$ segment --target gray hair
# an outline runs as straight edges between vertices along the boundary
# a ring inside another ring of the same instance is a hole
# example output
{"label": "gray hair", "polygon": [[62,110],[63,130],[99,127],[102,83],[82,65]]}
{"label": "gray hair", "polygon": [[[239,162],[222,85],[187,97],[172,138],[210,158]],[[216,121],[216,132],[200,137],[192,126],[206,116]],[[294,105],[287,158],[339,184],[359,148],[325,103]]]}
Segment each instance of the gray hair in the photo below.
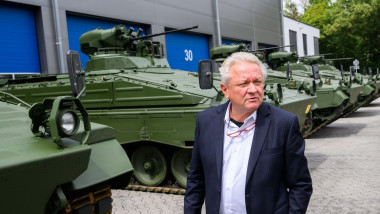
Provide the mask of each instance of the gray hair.
{"label": "gray hair", "polygon": [[265,82],[267,75],[267,70],[265,66],[256,56],[251,53],[245,52],[236,52],[231,55],[224,61],[222,65],[219,69],[221,77],[221,82],[226,85],[228,85],[230,77],[231,77],[230,72],[230,67],[236,63],[244,61],[249,62],[251,62],[257,64],[260,68],[263,77],[263,81]]}

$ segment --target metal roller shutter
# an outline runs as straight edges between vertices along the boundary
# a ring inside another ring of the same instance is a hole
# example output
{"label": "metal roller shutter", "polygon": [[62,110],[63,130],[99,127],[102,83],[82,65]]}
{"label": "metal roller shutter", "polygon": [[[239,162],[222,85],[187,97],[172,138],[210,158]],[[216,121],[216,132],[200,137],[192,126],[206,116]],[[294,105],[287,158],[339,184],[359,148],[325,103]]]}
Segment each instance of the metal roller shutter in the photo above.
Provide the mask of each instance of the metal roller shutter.
{"label": "metal roller shutter", "polygon": [[0,37],[0,48],[1,46],[0,57],[1,61],[0,66],[0,73],[18,74],[25,73],[40,73],[40,66],[38,46],[35,22],[35,16],[33,8],[13,5],[5,3],[0,3],[0,26],[1,30]]}
{"label": "metal roller shutter", "polygon": [[209,52],[208,37],[205,35],[192,34],[184,33],[173,33],[165,35],[167,52],[167,58],[171,67],[171,68],[197,72],[198,68],[198,61],[200,60],[209,59]]}

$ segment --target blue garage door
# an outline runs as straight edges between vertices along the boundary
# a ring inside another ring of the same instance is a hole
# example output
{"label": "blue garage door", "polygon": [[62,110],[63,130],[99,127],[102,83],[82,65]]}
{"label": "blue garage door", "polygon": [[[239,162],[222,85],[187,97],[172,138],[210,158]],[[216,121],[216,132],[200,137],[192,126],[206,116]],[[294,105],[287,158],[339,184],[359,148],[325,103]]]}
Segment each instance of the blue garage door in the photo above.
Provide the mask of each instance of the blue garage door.
{"label": "blue garage door", "polygon": [[0,2],[0,27],[1,31],[0,36],[0,73],[40,73],[40,67],[38,46],[35,22],[34,10],[27,7],[16,6]]}
{"label": "blue garage door", "polygon": [[146,29],[144,26],[132,25],[128,23],[113,21],[98,19],[94,18],[75,15],[67,14],[67,26],[68,30],[69,46],[70,50],[74,50],[79,52],[80,54],[82,67],[85,67],[85,63],[89,60],[88,56],[80,51],[80,46],[79,39],[82,34],[95,29],[99,27],[103,29],[107,29],[112,28],[117,25],[123,24],[126,28],[133,27],[136,32],[139,28],[143,29],[143,33],[140,34],[145,36]]}
{"label": "blue garage door", "polygon": [[172,33],[165,36],[166,40],[167,56],[171,68],[197,72],[198,68],[198,61],[200,60],[209,59],[208,38],[207,36],[191,34],[183,33]]}

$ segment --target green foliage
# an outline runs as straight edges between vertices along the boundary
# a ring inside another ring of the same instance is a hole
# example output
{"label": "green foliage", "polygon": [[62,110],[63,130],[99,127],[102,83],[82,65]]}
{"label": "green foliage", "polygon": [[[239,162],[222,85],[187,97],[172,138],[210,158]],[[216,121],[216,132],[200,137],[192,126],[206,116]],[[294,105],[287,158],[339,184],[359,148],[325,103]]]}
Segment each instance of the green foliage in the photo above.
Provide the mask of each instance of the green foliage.
{"label": "green foliage", "polygon": [[313,26],[320,29],[321,33],[321,39],[324,37],[323,30],[325,23],[328,23],[327,17],[325,15],[324,17],[324,12],[328,9],[328,5],[326,1],[323,1],[313,4],[306,9],[301,20],[301,21],[305,23]]}
{"label": "green foliage", "polygon": [[[368,66],[373,68],[380,67],[380,29],[379,25],[380,17],[380,1],[376,0],[338,0],[333,3],[327,0],[314,0],[309,2],[310,6],[306,10],[301,20],[303,22],[314,26],[320,29],[320,53],[334,52],[336,57],[353,57],[359,59],[361,67]],[[348,61],[343,64],[346,66],[352,65],[352,61]]]}

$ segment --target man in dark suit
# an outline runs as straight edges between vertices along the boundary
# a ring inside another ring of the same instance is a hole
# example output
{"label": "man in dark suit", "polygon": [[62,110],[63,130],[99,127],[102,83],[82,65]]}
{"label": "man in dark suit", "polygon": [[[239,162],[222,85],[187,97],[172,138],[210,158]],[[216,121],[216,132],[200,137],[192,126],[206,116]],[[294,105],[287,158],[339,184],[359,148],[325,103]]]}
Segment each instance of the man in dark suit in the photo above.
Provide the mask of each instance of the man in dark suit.
{"label": "man in dark suit", "polygon": [[190,170],[187,182],[187,189],[184,204],[184,213],[201,213],[201,209],[205,199],[207,213],[239,214],[244,213],[268,214],[273,213],[305,213],[312,193],[312,183],[305,155],[304,157],[305,142],[299,130],[298,120],[296,116],[290,113],[262,102],[264,93],[263,85],[267,75],[266,67],[253,54],[240,52],[233,54],[225,60],[220,69],[221,79],[221,89],[229,102],[199,113],[196,122],[195,141],[193,149]]}

